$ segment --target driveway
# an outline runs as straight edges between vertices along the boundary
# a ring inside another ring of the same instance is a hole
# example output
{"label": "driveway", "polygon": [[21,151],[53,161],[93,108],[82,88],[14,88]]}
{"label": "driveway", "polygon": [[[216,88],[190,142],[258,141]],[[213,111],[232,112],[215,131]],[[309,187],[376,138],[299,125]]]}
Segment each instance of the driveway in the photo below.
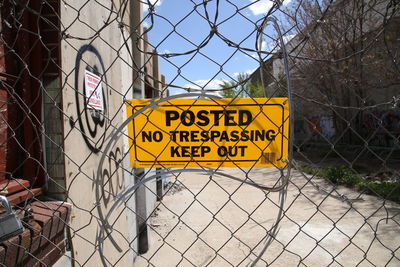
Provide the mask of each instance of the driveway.
{"label": "driveway", "polygon": [[[400,217],[398,204],[360,193],[344,187],[335,188],[325,180],[293,171],[284,202],[281,206],[280,198],[283,194],[276,192],[268,192],[226,177],[210,176],[205,174],[183,173],[176,178],[168,181],[177,183],[158,205],[149,221],[149,230],[150,249],[146,254],[136,258],[135,266],[249,266],[298,266],[400,266]],[[259,168],[249,169],[227,168],[220,170],[224,173],[243,179],[247,176],[257,183],[273,186],[279,177],[279,171],[272,168]],[[273,225],[278,225],[279,231],[272,233]],[[260,259],[254,264],[256,258]]]}

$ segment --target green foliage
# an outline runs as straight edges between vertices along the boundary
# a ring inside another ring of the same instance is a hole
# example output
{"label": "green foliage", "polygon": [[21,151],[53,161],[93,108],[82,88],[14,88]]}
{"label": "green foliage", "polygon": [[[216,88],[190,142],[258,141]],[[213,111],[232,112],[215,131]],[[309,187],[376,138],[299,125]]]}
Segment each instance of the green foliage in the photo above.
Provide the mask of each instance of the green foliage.
{"label": "green foliage", "polygon": [[243,73],[239,73],[235,82],[234,80],[228,81],[223,81],[223,83],[219,86],[224,89],[221,93],[224,98],[243,98],[250,97],[257,98],[264,97],[264,91],[262,85],[251,81],[247,81],[249,78],[249,74]]}
{"label": "green foliage", "polygon": [[237,94],[234,88],[229,88],[232,87],[236,84],[235,83],[234,81],[226,82],[228,81],[223,81],[222,85],[221,83],[220,86],[222,88],[226,88],[225,90],[221,91],[222,95],[222,97],[227,98],[235,98]]}
{"label": "green foliage", "polygon": [[321,172],[307,165],[302,167],[301,166],[300,171],[302,171],[304,173],[309,174],[315,176],[321,176],[320,173]]}
{"label": "green foliage", "polygon": [[388,182],[372,181],[374,182],[369,182],[364,186],[365,192],[370,194],[377,195],[386,199],[389,200],[396,201],[394,202],[400,203],[400,186],[398,183]]}
{"label": "green foliage", "polygon": [[330,166],[322,168],[318,170],[307,165],[300,168],[300,171],[309,174],[321,177],[329,180],[333,183],[337,185],[344,185],[365,192],[365,193],[378,196],[388,200],[391,200],[400,203],[400,184],[395,182],[383,182],[378,180],[370,181],[365,180],[360,174],[356,174],[353,170],[347,167],[343,166]]}
{"label": "green foliage", "polygon": [[342,166],[331,166],[326,168],[325,168],[322,173],[323,176],[329,180],[336,184],[342,184],[351,186],[352,185],[357,185],[363,181],[363,180],[360,176],[356,174],[350,169],[346,167]]}
{"label": "green foliage", "polygon": [[254,98],[261,98],[265,96],[265,93],[261,84],[259,83],[253,82],[249,82],[248,86],[247,84],[249,96],[253,97]]}

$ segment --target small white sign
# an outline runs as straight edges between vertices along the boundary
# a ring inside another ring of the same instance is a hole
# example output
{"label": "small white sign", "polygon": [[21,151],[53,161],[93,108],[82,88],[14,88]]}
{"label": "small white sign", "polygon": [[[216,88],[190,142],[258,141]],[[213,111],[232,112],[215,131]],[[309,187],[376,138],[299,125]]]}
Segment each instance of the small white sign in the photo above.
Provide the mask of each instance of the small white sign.
{"label": "small white sign", "polygon": [[101,77],[100,77],[93,73],[87,70],[85,70],[85,95],[87,102],[88,108],[99,110],[103,111],[103,97],[102,88]]}

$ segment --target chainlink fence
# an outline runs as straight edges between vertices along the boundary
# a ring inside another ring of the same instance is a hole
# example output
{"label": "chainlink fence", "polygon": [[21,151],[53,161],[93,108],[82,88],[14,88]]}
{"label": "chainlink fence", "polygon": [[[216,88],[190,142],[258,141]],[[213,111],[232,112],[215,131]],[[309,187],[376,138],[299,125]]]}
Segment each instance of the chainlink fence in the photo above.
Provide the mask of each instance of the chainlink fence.
{"label": "chainlink fence", "polygon": [[[395,0],[284,0],[227,0],[179,1],[165,0],[133,1],[79,0],[2,0],[1,5],[0,44],[0,194],[6,197],[12,208],[11,214],[4,201],[0,223],[0,263],[4,266],[342,266],[400,266],[400,66],[400,3]],[[255,117],[274,123],[277,132],[257,134],[245,125],[246,117],[237,118],[234,108],[241,101],[259,109]],[[287,111],[279,124],[263,106],[273,102],[286,97]],[[169,115],[174,131],[163,131],[158,111],[166,107],[176,108]],[[218,130],[223,121],[238,128],[240,136],[222,137]],[[272,144],[275,138],[288,145],[286,158],[278,159]],[[215,107],[214,124],[200,114],[195,104]],[[162,154],[167,153],[186,160],[173,165],[164,163]],[[135,166],[133,150],[145,154],[147,166]],[[209,166],[202,161],[212,161],[208,145],[221,152],[218,162]],[[237,157],[246,151],[258,156],[245,166]],[[197,145],[192,149],[187,143],[195,141]],[[141,148],[139,141],[151,143]],[[184,105],[178,105],[177,99],[184,99]],[[198,133],[187,131],[189,125]]]}

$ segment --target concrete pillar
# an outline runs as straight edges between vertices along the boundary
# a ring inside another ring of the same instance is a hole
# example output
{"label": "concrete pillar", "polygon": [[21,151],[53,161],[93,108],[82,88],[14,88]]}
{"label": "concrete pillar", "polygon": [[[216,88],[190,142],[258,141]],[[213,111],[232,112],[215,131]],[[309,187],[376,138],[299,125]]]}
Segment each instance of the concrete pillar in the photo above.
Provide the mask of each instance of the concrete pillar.
{"label": "concrete pillar", "polygon": [[161,75],[161,84],[162,88],[161,91],[161,95],[162,97],[166,97],[169,96],[169,90],[167,88],[166,83],[166,79],[164,75]]}
{"label": "concrete pillar", "polygon": [[140,52],[139,48],[143,49],[143,29],[141,23],[143,19],[143,7],[142,3],[138,0],[131,1],[131,6],[130,27],[132,32],[131,35],[132,40],[133,62],[132,70],[133,72],[133,92],[132,98],[143,98],[144,94],[144,78],[142,73],[144,72],[144,54]]}
{"label": "concrete pillar", "polygon": [[[152,58],[153,62],[153,82],[153,86],[155,89],[156,90],[153,95],[159,97],[161,92],[160,76],[159,63],[158,55],[154,55]],[[156,54],[156,50],[153,50],[153,53]]]}
{"label": "concrete pillar", "polygon": [[[143,4],[138,0],[133,0],[131,3],[131,14],[130,18],[131,20],[130,24],[131,28],[133,59],[133,64],[132,68],[133,74],[133,87],[132,98],[144,98],[145,93],[144,74],[144,55],[140,50],[144,51],[143,30],[142,26],[143,14]],[[148,251],[148,240],[147,225],[145,220],[147,216],[146,197],[146,188],[143,185],[136,190],[135,199],[135,205],[134,209],[136,212],[136,229],[133,229],[134,232],[132,233],[138,242],[137,247],[137,253],[142,254]],[[133,169],[135,183],[140,182],[140,177],[144,174],[144,169]]]}

